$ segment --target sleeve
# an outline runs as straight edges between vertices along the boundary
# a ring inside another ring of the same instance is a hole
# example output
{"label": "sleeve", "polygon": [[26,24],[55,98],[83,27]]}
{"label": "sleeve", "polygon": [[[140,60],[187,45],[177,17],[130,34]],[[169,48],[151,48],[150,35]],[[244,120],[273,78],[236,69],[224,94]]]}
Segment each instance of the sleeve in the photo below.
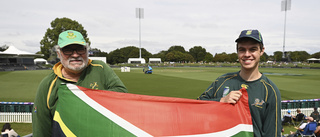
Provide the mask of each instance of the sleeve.
{"label": "sleeve", "polygon": [[9,131],[10,135],[17,137],[19,135],[12,129]]}
{"label": "sleeve", "polygon": [[216,85],[216,81],[214,82],[207,88],[205,92],[204,92],[196,99],[199,100],[205,100],[216,101],[220,102],[221,97],[218,97],[213,94],[216,94],[216,90],[215,85]]}
{"label": "sleeve", "polygon": [[36,137],[47,137],[51,136],[52,122],[53,117],[52,116],[49,109],[47,107],[47,96],[50,82],[43,79],[39,86],[37,91],[34,103],[34,108],[32,114],[32,122],[33,136]]}
{"label": "sleeve", "polygon": [[275,86],[274,86],[269,89],[269,93],[272,92],[274,93],[268,95],[271,95],[268,97],[267,104],[263,121],[263,129],[264,137],[280,137],[281,135],[281,126],[282,128],[281,121],[281,97],[279,89]]}
{"label": "sleeve", "polygon": [[306,127],[307,123],[303,123],[303,125],[302,123],[300,127],[298,128],[303,129]]}
{"label": "sleeve", "polygon": [[107,89],[111,91],[122,92],[126,93],[128,92],[127,89],[123,83],[120,79],[115,73],[109,66],[105,64],[104,69],[105,76],[107,80],[106,81],[105,86],[107,86]]}

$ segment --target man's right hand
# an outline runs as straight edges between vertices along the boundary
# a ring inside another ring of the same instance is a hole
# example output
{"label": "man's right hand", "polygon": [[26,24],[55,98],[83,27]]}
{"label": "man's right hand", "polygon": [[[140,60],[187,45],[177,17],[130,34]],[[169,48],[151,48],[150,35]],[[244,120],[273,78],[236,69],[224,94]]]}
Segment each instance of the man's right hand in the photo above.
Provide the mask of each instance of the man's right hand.
{"label": "man's right hand", "polygon": [[242,95],[242,92],[238,90],[239,91],[232,91],[226,96],[221,98],[220,101],[221,102],[235,104],[238,102],[236,101],[240,101],[239,100]]}

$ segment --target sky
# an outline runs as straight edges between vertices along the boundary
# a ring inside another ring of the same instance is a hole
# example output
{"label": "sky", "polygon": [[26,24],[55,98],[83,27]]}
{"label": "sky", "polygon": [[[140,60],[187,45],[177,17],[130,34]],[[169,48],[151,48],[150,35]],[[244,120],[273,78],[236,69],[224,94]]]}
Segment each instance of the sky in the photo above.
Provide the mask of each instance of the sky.
{"label": "sky", "polygon": [[284,41],[286,51],[306,51],[310,54],[320,52],[320,0],[291,0],[291,9],[286,12],[281,11],[281,0],[86,0],[32,0],[28,1],[24,0],[0,0],[0,46],[6,45],[13,46],[19,49],[33,53],[40,51],[40,42],[45,34],[47,29],[51,28],[50,24],[54,19],[66,17],[76,21],[81,24],[87,32],[90,40],[92,48],[96,48],[108,53],[118,48],[129,46],[134,46],[139,47],[139,20],[136,16],[136,8],[144,8],[144,18],[140,19],[141,31],[141,47],[153,54],[158,53],[163,50],[167,50],[172,46],[176,45],[183,46],[186,51],[195,46],[201,46],[213,55],[224,52],[228,53],[232,53],[236,52],[235,45],[235,40],[243,29],[258,29],[261,33],[264,41],[265,51],[268,55],[272,55],[276,51],[283,51]]}

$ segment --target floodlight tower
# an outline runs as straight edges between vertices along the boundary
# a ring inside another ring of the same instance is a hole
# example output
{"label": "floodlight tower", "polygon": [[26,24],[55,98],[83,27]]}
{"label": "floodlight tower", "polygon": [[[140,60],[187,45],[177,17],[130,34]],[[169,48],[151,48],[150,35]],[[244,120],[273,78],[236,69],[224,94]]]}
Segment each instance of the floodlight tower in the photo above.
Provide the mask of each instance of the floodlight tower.
{"label": "floodlight tower", "polygon": [[283,46],[283,54],[282,58],[284,59],[285,57],[285,41],[286,27],[286,18],[287,10],[291,10],[291,0],[282,0],[281,5],[281,11],[285,11],[284,27],[284,31]]}
{"label": "floodlight tower", "polygon": [[139,18],[139,58],[141,58],[141,19],[145,18],[144,17],[144,9],[142,8],[136,8],[136,18]]}

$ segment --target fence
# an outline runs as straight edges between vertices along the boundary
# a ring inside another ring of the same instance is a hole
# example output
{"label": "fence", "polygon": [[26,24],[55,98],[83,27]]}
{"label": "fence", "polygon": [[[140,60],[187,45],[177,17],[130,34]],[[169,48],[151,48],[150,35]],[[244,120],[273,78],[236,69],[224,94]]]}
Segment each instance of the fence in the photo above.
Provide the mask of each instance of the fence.
{"label": "fence", "polygon": [[20,123],[32,123],[32,114],[33,102],[0,102],[0,123],[9,123],[13,122]]}
{"label": "fence", "polygon": [[[0,123],[12,122],[23,123],[32,123],[32,113],[33,103],[31,102],[0,102]],[[282,104],[281,117],[283,117],[283,115],[287,114],[287,111],[290,110],[292,115],[296,115],[297,114],[296,109],[299,108],[304,115],[309,116],[314,111],[314,107],[319,107],[320,101],[320,99],[313,99],[311,100],[288,100],[282,101]]]}
{"label": "fence", "polygon": [[320,99],[306,99],[304,100],[283,100],[281,104],[282,104],[282,109],[290,109],[305,108],[310,108],[319,107],[320,103]]}
{"label": "fence", "polygon": [[0,102],[0,112],[32,112],[33,106],[34,103],[32,102]]}
{"label": "fence", "polygon": [[30,112],[0,112],[0,123],[13,123],[11,122],[20,123],[32,123],[32,113]]}
{"label": "fence", "polygon": [[[304,115],[306,116],[310,116],[311,114],[314,110],[314,108],[299,108]],[[294,115],[295,117],[297,114],[296,110],[298,109],[281,109],[281,117],[283,117],[286,113],[287,115],[288,110],[292,111],[291,112],[290,114]]]}

